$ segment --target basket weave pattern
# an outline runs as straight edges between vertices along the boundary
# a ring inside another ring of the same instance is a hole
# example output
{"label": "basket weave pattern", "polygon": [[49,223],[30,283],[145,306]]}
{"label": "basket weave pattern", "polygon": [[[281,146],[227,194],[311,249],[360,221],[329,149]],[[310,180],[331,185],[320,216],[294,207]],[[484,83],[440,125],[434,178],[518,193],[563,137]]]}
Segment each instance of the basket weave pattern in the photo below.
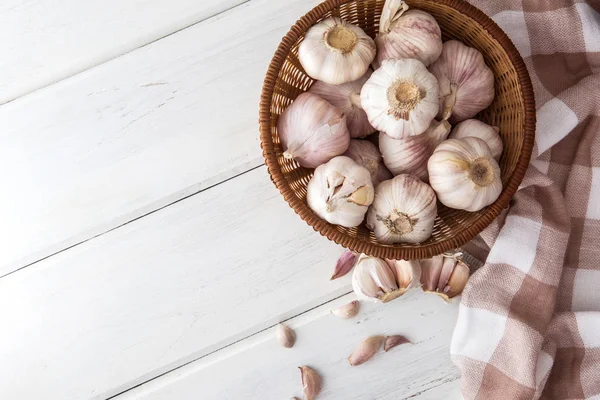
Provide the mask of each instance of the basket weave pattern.
{"label": "basket weave pattern", "polygon": [[495,77],[495,99],[491,106],[476,117],[489,124],[499,126],[504,148],[500,164],[504,189],[499,198],[491,205],[475,213],[447,208],[438,202],[438,212],[432,236],[425,243],[388,245],[378,243],[372,233],[363,225],[356,228],[346,228],[330,224],[316,216],[306,205],[306,188],[314,170],[300,167],[296,162],[284,158],[277,131],[277,119],[284,109],[300,94],[308,89],[313,81],[304,71],[298,59],[298,47],[306,31],[315,23],[330,16],[337,16],[361,27],[370,37],[375,37],[384,0],[329,0],[316,7],[298,21],[283,39],[271,62],[263,86],[260,107],[261,146],[271,178],[291,207],[314,229],[335,242],[349,249],[381,258],[400,259],[428,258],[463,245],[489,225],[510,202],[527,169],[533,146],[535,127],[535,103],[530,79],[522,59],[511,41],[495,23],[478,9],[461,0],[406,0],[411,8],[417,8],[432,14],[440,25],[444,40],[456,39],[480,51]]}

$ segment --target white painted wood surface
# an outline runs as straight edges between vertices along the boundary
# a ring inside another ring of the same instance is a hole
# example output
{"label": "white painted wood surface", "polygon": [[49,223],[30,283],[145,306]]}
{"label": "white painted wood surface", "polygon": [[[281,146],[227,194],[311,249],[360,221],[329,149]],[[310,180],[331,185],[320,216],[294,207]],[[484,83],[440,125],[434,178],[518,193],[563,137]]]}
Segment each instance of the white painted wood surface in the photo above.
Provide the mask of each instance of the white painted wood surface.
{"label": "white painted wood surface", "polygon": [[[342,249],[318,235],[293,213],[270,182],[260,155],[257,124],[259,91],[269,61],[281,37],[296,19],[317,4],[319,0],[202,0],[77,2],[73,0],[10,0],[0,5],[0,34],[0,49],[4,49],[0,72],[9,77],[0,81],[0,102],[16,99],[0,106],[0,170],[3,193],[0,210],[0,399],[147,399],[265,399],[301,396],[296,365],[309,362],[322,372],[325,380],[323,399],[458,399],[457,371],[449,360],[448,348],[457,308],[418,292],[384,307],[367,305],[356,320],[342,321],[326,314],[330,308],[351,299],[349,277],[329,282],[332,265]],[[399,348],[355,369],[344,362],[351,349],[367,334],[399,331],[417,342],[413,346]],[[288,318],[299,334],[295,349],[280,349],[272,339],[272,325]],[[56,48],[52,57],[38,57]]]}

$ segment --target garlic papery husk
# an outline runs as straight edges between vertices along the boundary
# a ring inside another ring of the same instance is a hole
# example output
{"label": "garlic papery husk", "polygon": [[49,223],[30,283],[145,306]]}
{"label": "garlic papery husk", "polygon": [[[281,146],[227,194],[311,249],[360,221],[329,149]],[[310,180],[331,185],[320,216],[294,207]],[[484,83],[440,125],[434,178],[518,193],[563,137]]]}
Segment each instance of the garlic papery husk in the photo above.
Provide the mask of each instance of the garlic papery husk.
{"label": "garlic papery husk", "polygon": [[442,51],[442,43],[440,27],[433,16],[421,10],[409,10],[405,2],[400,0],[387,0],[383,8],[380,21],[379,33],[375,40],[377,48],[377,56],[373,66],[377,67],[385,59],[417,59],[427,66],[438,59]]}
{"label": "garlic papery husk", "polygon": [[499,133],[499,128],[496,126],[491,126],[481,121],[474,119],[468,119],[457,124],[453,129],[448,138],[459,139],[466,137],[476,137],[483,140],[491,148],[492,156],[496,161],[499,161],[503,148],[503,143]]}
{"label": "garlic papery husk", "polygon": [[346,117],[346,122],[349,133],[352,138],[362,138],[376,131],[370,124],[367,116],[361,105],[360,96],[361,88],[371,75],[372,71],[368,70],[366,74],[357,80],[337,85],[329,84],[322,81],[317,81],[310,87],[309,92],[318,95],[342,111]]}
{"label": "garlic papery husk", "polygon": [[285,109],[279,118],[277,127],[285,158],[294,159],[303,167],[314,168],[345,152],[349,145],[350,137],[346,125],[346,119],[342,112],[325,100],[312,93],[301,93],[290,106]]}
{"label": "garlic papery husk", "polygon": [[461,259],[461,253],[455,254],[446,254],[438,256],[425,260],[421,260],[421,267],[422,271],[421,280],[423,291],[433,293],[441,297],[446,301],[456,296],[462,292],[468,280],[470,274],[470,270],[467,264]]}
{"label": "garlic papery husk", "polygon": [[430,66],[430,70],[439,82],[439,90],[440,100],[438,118],[449,119],[451,123],[456,123],[475,116],[478,112],[488,107],[494,99],[494,75],[490,68],[486,65],[482,55],[478,50],[467,46],[456,40],[452,40],[444,43],[442,55]]}
{"label": "garlic papery husk", "polygon": [[306,33],[298,49],[298,58],[307,74],[314,79],[335,85],[357,80],[365,74],[375,56],[376,50],[374,41],[359,27],[346,22],[335,16],[324,20],[311,27]]}
{"label": "garlic papery husk", "polygon": [[385,260],[369,256],[362,254],[355,266],[352,277],[352,284],[355,294],[361,299],[376,302],[388,302],[402,295],[406,291],[399,291],[394,271],[394,266],[389,262]]}
{"label": "garlic papery husk", "polygon": [[355,139],[351,139],[349,147],[343,155],[349,157],[359,165],[363,166],[370,172],[373,186],[375,186],[382,181],[389,179],[393,176],[384,164],[381,154],[375,145],[369,141]]}
{"label": "garlic papery husk", "polygon": [[441,143],[434,151],[428,162],[429,181],[431,186],[435,191],[440,202],[448,207],[470,211],[477,211],[493,203],[499,196],[502,191],[501,171],[497,163],[492,156],[490,148],[483,140],[473,137],[466,137],[461,139],[449,139]]}
{"label": "garlic papery husk", "polygon": [[309,207],[321,218],[330,223],[347,227],[354,227],[359,225],[364,219],[365,214],[374,197],[374,190],[371,180],[371,175],[367,169],[357,164],[350,157],[338,156],[326,163],[317,167],[307,186],[307,202]]}
{"label": "garlic papery husk", "polygon": [[377,186],[374,200],[367,215],[367,227],[373,231],[376,238],[379,242],[386,244],[401,243],[420,243],[428,239],[431,235],[437,211],[436,196],[433,190],[415,176],[403,174],[381,183]]}
{"label": "garlic papery husk", "polygon": [[437,113],[439,108],[439,93],[437,80],[420,61],[412,59],[404,59],[402,60],[385,60],[380,68],[375,71],[363,86],[361,93],[361,104],[367,115],[372,126],[396,139],[400,139],[421,134],[426,130]]}
{"label": "garlic papery husk", "polygon": [[420,135],[410,137],[403,139],[394,139],[384,133],[379,133],[379,146],[385,166],[395,175],[402,174],[412,174],[424,181],[428,180],[427,162],[437,145],[447,138],[451,128],[450,124],[444,120],[440,122],[434,120],[426,131]]}

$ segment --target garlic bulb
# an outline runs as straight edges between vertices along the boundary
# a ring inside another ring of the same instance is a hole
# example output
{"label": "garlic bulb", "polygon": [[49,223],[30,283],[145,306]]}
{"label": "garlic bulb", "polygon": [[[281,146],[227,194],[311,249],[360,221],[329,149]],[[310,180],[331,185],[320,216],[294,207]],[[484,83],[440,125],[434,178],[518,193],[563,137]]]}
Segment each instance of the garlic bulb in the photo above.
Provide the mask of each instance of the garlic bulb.
{"label": "garlic bulb", "polygon": [[449,136],[449,138],[460,139],[466,137],[476,137],[482,139],[490,148],[492,152],[492,157],[497,161],[499,160],[503,149],[503,143],[499,133],[499,128],[495,126],[486,125],[485,123],[475,119],[469,119],[464,121],[463,121],[456,125]]}
{"label": "garlic bulb", "polygon": [[373,231],[376,238],[380,243],[389,244],[404,242],[411,243],[420,243],[426,240],[431,236],[437,211],[436,198],[434,191],[426,184],[413,175],[401,174],[390,180],[380,183],[376,189],[375,198],[367,216],[367,227]]}
{"label": "garlic bulb", "polygon": [[373,202],[374,191],[369,170],[357,164],[349,158],[344,156],[338,156],[326,163],[317,167],[307,187],[307,202],[309,207],[321,218],[330,223],[348,227],[358,226],[363,220],[369,205]]}
{"label": "garlic bulb", "polygon": [[473,137],[466,137],[461,139],[449,139],[441,143],[434,151],[428,162],[428,168],[430,185],[436,193],[440,202],[449,207],[471,211],[477,211],[493,203],[499,196],[502,190],[501,173],[498,163],[493,159],[491,149],[483,140]]}
{"label": "garlic bulb", "polygon": [[376,49],[374,41],[359,27],[346,22],[336,17],[332,17],[324,20],[311,27],[306,33],[298,49],[299,60],[308,75],[314,79],[335,85],[357,80],[365,74],[375,56]]}
{"label": "garlic bulb", "polygon": [[372,183],[374,187],[382,181],[392,178],[392,175],[385,166],[383,162],[382,156],[376,146],[371,142],[364,140],[352,139],[348,148],[344,155],[349,157],[358,164],[366,168],[371,174]]}
{"label": "garlic bulb", "polygon": [[379,146],[385,164],[390,171],[395,175],[402,174],[412,174],[424,181],[428,180],[427,162],[437,145],[447,138],[451,128],[450,124],[444,120],[440,122],[434,120],[426,131],[420,135],[410,137],[403,139],[393,139],[384,133],[380,133],[379,138]]}
{"label": "garlic bulb", "polygon": [[392,265],[388,261],[362,254],[354,268],[352,278],[352,284],[355,294],[361,299],[376,302],[388,302],[402,295],[404,292],[399,291]]}
{"label": "garlic bulb", "polygon": [[439,110],[438,84],[435,78],[420,61],[412,59],[382,61],[382,66],[374,72],[364,85],[361,91],[361,104],[367,115],[372,126],[394,138],[399,139],[424,133]]}
{"label": "garlic bulb", "polygon": [[471,48],[456,40],[444,42],[442,55],[430,66],[430,70],[439,82],[439,93],[441,100],[439,106],[438,118],[449,119],[453,124],[472,117],[490,105],[494,98],[494,75],[490,68],[486,65],[482,55],[478,50]]}
{"label": "garlic bulb", "polygon": [[346,122],[349,133],[352,138],[362,138],[376,131],[370,124],[368,118],[361,105],[360,96],[361,88],[370,76],[372,72],[369,69],[366,74],[357,80],[337,85],[328,84],[322,81],[317,81],[310,87],[309,92],[318,95],[342,111],[346,117]]}
{"label": "garlic bulb", "polygon": [[277,127],[285,158],[296,160],[302,167],[314,168],[336,156],[345,152],[349,145],[350,137],[346,125],[345,115],[335,107],[318,96],[311,93],[301,93],[290,106],[285,109],[279,118]]}
{"label": "garlic bulb", "polygon": [[470,270],[467,264],[462,261],[460,252],[456,254],[446,254],[438,256],[425,260],[421,260],[421,266],[422,272],[421,279],[422,287],[425,292],[431,292],[438,295],[447,301],[461,293],[467,282],[470,274]]}
{"label": "garlic bulb", "polygon": [[377,48],[377,55],[374,63],[376,67],[385,59],[417,59],[427,66],[436,60],[442,52],[441,30],[434,17],[424,11],[416,10],[408,11],[408,6],[403,0],[387,0],[383,8],[380,21],[379,33],[375,40]]}

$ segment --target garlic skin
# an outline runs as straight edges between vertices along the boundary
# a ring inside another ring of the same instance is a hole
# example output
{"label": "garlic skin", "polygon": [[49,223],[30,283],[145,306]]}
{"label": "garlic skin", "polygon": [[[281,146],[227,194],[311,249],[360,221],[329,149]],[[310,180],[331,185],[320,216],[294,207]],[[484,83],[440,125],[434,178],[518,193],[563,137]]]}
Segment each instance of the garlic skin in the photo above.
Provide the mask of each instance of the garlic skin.
{"label": "garlic skin", "polygon": [[387,261],[393,263],[396,279],[399,289],[405,291],[411,288],[420,287],[421,270],[421,266],[419,260],[394,260],[392,261]]}
{"label": "garlic skin", "polygon": [[386,352],[399,345],[405,344],[408,343],[413,343],[405,337],[401,335],[393,335],[391,336],[386,337],[384,344],[384,351]]}
{"label": "garlic skin", "polygon": [[307,186],[307,202],[309,207],[321,218],[332,224],[340,225],[346,227],[354,227],[361,224],[368,209],[374,198],[374,190],[371,180],[371,175],[367,169],[357,164],[349,157],[339,156],[317,167]]}
{"label": "garlic skin", "polygon": [[476,137],[483,140],[490,148],[492,152],[492,157],[497,161],[499,161],[503,148],[503,143],[499,133],[499,127],[488,125],[481,121],[474,119],[468,119],[457,124],[449,135],[449,138],[458,139],[466,137]]}
{"label": "garlic skin", "polygon": [[444,120],[439,122],[434,120],[426,131],[420,135],[415,136],[411,136],[405,139],[393,139],[389,136],[383,133],[379,133],[379,146],[385,166],[395,175],[402,174],[412,174],[424,181],[428,180],[427,162],[434,150],[441,142],[447,138],[451,128],[450,124]]}
{"label": "garlic skin", "polygon": [[279,342],[282,346],[286,348],[290,348],[294,345],[296,337],[295,332],[290,328],[286,325],[279,323],[276,328],[276,337]]}
{"label": "garlic skin", "polygon": [[499,196],[502,190],[501,172],[497,162],[493,159],[491,149],[483,140],[473,137],[466,137],[461,139],[449,139],[441,143],[434,151],[428,162],[429,181],[440,202],[449,207],[473,212],[478,211],[494,202]]}
{"label": "garlic skin", "polygon": [[436,196],[433,189],[413,175],[401,174],[390,180],[381,183],[376,187],[375,199],[367,214],[367,227],[373,231],[376,238],[379,242],[385,244],[404,243],[422,243],[431,236],[435,218],[437,214]]}
{"label": "garlic skin", "polygon": [[421,260],[422,274],[421,279],[423,291],[433,293],[441,297],[446,301],[456,296],[462,292],[470,276],[470,270],[468,266],[461,258],[461,253],[455,254],[446,254],[437,256],[427,260]]}
{"label": "garlic skin", "polygon": [[392,173],[386,168],[381,154],[375,145],[369,141],[355,139],[351,139],[349,147],[343,155],[349,157],[359,165],[363,166],[370,172],[372,183],[375,188],[381,181],[390,179],[393,177]]}
{"label": "garlic skin", "polygon": [[356,366],[361,364],[369,360],[378,352],[385,340],[385,336],[378,336],[380,335],[370,337],[361,342],[359,345],[348,358],[348,360],[351,366]]}
{"label": "garlic skin", "polygon": [[352,283],[353,289],[358,298],[373,302],[388,302],[398,297],[404,293],[399,291],[392,265],[385,260],[368,256],[362,254],[355,266],[352,277]]}
{"label": "garlic skin", "polygon": [[338,85],[334,85],[321,81],[317,81],[310,87],[309,92],[317,95],[330,103],[344,113],[348,130],[350,134],[351,138],[362,138],[376,131],[370,124],[367,116],[361,105],[360,94],[361,88],[371,75],[372,71],[368,69],[367,73],[357,80]]}
{"label": "garlic skin", "polygon": [[437,60],[441,53],[443,45],[441,37],[441,29],[433,16],[421,10],[409,10],[405,2],[400,0],[387,0],[382,11],[378,35],[375,40],[377,48],[377,53],[374,66],[380,65],[383,60],[392,59],[416,59],[420,61],[426,66]]}
{"label": "garlic skin", "polygon": [[346,275],[353,267],[356,261],[357,257],[356,253],[349,251],[345,251],[338,259],[333,273],[330,279],[331,280],[337,279],[341,277]]}
{"label": "garlic skin", "polygon": [[301,93],[290,106],[285,109],[279,118],[277,127],[285,158],[294,159],[303,167],[314,168],[345,152],[349,145],[350,137],[346,125],[345,115],[328,102],[311,93]]}
{"label": "garlic skin", "polygon": [[420,61],[412,59],[404,59],[400,60],[385,60],[379,69],[375,71],[363,86],[361,93],[361,103],[373,127],[384,132],[394,139],[401,139],[423,133],[429,126],[439,109],[439,92],[437,80]]}
{"label": "garlic skin", "polygon": [[321,390],[322,385],[322,381],[320,375],[313,369],[307,366],[298,367],[301,372],[301,381],[305,400],[314,400]]}
{"label": "garlic skin", "polygon": [[355,300],[345,305],[330,311],[333,315],[344,319],[348,319],[352,318],[357,315],[360,307],[360,303]]}
{"label": "garlic skin", "polygon": [[430,66],[430,71],[437,79],[439,83],[439,90],[440,100],[438,118],[449,119],[452,124],[471,118],[491,104],[494,98],[494,76],[492,70],[486,65],[482,55],[479,51],[455,40],[451,40],[444,43],[442,53],[438,60]]}
{"label": "garlic skin", "polygon": [[316,24],[307,31],[298,49],[299,60],[306,73],[313,79],[336,85],[357,80],[365,74],[375,56],[376,48],[374,41],[359,27],[346,22],[336,17],[330,17]]}

